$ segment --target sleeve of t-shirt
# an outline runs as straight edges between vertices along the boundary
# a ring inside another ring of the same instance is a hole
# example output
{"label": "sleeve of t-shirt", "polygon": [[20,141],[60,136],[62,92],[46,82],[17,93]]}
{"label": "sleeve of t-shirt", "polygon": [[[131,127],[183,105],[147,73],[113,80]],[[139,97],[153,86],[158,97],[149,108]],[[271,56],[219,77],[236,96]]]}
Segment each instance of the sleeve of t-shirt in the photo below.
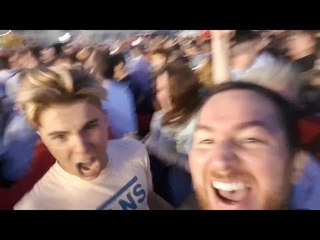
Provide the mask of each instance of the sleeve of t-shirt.
{"label": "sleeve of t-shirt", "polygon": [[148,193],[152,192],[153,190],[152,178],[150,166],[150,160],[147,152],[143,144],[141,144],[143,157],[143,162],[145,169],[146,176],[147,186]]}
{"label": "sleeve of t-shirt", "polygon": [[28,194],[24,195],[22,199],[17,202],[14,206],[13,210],[35,210],[33,203],[33,201],[30,201],[30,194],[26,193]]}

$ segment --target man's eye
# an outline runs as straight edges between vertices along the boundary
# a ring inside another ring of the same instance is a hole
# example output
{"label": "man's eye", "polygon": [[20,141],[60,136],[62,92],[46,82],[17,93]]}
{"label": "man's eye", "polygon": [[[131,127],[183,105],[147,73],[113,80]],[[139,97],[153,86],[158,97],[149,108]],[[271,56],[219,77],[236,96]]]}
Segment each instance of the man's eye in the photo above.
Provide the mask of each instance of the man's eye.
{"label": "man's eye", "polygon": [[65,135],[61,135],[63,134],[59,135],[56,135],[51,138],[54,140],[58,140],[62,141],[65,140],[66,136],[65,138]]}
{"label": "man's eye", "polygon": [[98,123],[94,123],[92,124],[91,124],[87,126],[86,125],[86,129],[92,129],[100,125]]}
{"label": "man's eye", "polygon": [[200,140],[199,143],[202,144],[212,144],[215,142],[211,139],[202,139],[204,140]]}
{"label": "man's eye", "polygon": [[265,142],[261,140],[256,138],[245,138],[241,140],[241,143],[248,144],[261,143]]}

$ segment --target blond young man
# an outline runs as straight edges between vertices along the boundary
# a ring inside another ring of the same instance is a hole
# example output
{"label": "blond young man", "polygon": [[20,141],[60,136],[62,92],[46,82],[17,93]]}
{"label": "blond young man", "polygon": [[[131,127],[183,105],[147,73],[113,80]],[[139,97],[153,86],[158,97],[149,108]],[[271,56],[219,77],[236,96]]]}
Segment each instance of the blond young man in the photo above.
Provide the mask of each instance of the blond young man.
{"label": "blond young man", "polygon": [[83,69],[62,67],[52,68],[35,68],[26,73],[16,100],[24,112],[28,121],[32,127],[36,129],[43,142],[57,161],[24,197],[15,205],[14,209],[99,209],[127,210],[138,209],[161,208],[165,202],[160,203],[161,199],[153,194],[148,155],[143,145],[134,140],[120,140],[108,141],[107,131],[108,127],[107,116],[101,107],[101,100],[107,96],[104,88],[93,80],[91,76]]}

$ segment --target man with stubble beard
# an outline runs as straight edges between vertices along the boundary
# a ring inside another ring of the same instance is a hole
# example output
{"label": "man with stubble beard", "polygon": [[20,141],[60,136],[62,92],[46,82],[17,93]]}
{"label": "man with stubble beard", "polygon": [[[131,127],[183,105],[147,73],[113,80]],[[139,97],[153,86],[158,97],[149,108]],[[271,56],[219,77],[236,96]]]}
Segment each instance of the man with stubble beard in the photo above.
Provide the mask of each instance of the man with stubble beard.
{"label": "man with stubble beard", "polygon": [[212,210],[254,210],[277,209],[291,209],[290,202],[292,187],[297,180],[301,158],[298,157],[297,118],[295,107],[281,96],[270,90],[250,83],[238,82],[230,82],[218,86],[203,106],[200,111],[193,139],[193,146],[189,157],[189,161],[195,192],[201,209]]}

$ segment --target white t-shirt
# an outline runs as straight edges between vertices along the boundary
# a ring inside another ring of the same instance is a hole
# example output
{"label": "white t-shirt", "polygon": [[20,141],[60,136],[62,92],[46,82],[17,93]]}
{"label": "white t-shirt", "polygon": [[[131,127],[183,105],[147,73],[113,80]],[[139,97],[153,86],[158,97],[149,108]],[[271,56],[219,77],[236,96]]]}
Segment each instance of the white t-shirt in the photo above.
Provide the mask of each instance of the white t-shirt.
{"label": "white t-shirt", "polygon": [[139,141],[126,139],[127,140],[115,140],[109,141],[107,149],[109,160],[107,166],[96,179],[89,181],[84,180],[63,170],[58,163],[55,163],[48,171],[35,185],[32,190],[25,195],[14,207],[15,210],[23,209],[26,210],[52,210],[56,209],[65,210],[69,210],[73,209],[82,210],[145,210],[149,209],[147,201],[148,195],[153,189],[148,155],[143,145]]}

